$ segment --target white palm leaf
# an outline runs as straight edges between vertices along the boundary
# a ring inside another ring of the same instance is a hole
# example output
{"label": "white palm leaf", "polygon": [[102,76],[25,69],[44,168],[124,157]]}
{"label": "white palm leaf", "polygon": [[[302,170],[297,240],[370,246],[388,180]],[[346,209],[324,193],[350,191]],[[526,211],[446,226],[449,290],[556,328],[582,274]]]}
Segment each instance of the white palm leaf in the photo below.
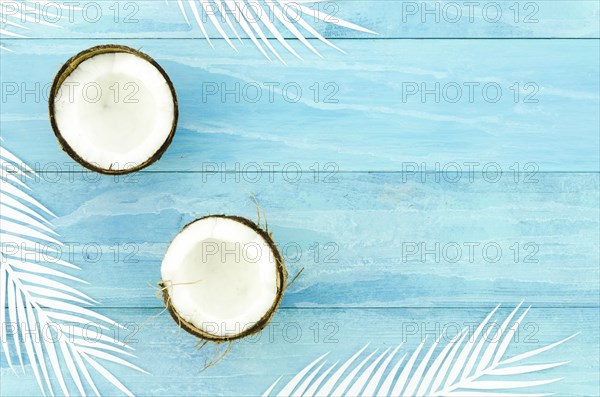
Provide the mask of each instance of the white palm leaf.
{"label": "white palm leaf", "polygon": [[63,268],[80,269],[72,263],[48,256],[52,252],[57,253],[62,245],[48,220],[54,214],[30,195],[26,181],[36,173],[0,144],[0,245],[1,249],[0,276],[0,321],[2,346],[8,365],[14,370],[17,365],[24,371],[28,361],[42,393],[69,395],[74,384],[78,395],[85,395],[89,389],[96,395],[100,395],[89,370],[93,368],[117,388],[127,395],[133,395],[118,379],[105,368],[106,363],[114,363],[145,372],[125,359],[133,357],[131,348],[108,335],[109,326],[123,327],[106,317],[84,307],[98,302],[68,284],[85,282],[64,272]]}
{"label": "white palm leaf", "polygon": [[[341,27],[365,33],[377,34],[370,30],[313,7],[322,0],[177,0],[177,4],[187,24],[191,25],[188,11],[192,15],[195,22],[202,32],[209,45],[214,47],[207,29],[214,28],[230,47],[237,51],[235,39],[242,43],[239,31],[244,33],[266,58],[270,60],[272,55],[285,64],[284,60],[267,36],[272,35],[280,45],[296,57],[302,60],[301,56],[295,51],[284,36],[288,32],[316,55],[322,57],[318,50],[309,42],[308,38],[314,38],[339,51],[344,52],[316,30],[309,22],[318,22]],[[303,32],[308,33],[307,37]]]}
{"label": "white palm leaf", "polygon": [[[531,388],[553,383],[563,379],[540,374],[539,379],[524,378],[520,375],[532,374],[565,365],[568,361],[539,364],[525,364],[525,360],[550,350],[577,335],[571,336],[550,345],[508,358],[504,357],[508,347],[529,309],[523,310],[519,317],[514,319],[522,306],[518,305],[501,323],[490,322],[499,305],[488,315],[470,335],[467,328],[442,347],[439,338],[427,347],[427,340],[423,341],[405,361],[406,355],[398,359],[397,354],[400,346],[376,355],[376,351],[361,359],[367,345],[335,370],[338,363],[326,367],[325,355],[318,358],[307,366],[279,390],[278,397],[293,396],[313,397],[318,396],[447,396],[453,397],[520,396],[543,396],[548,394],[531,392]],[[281,379],[279,377],[262,396],[271,396]]]}

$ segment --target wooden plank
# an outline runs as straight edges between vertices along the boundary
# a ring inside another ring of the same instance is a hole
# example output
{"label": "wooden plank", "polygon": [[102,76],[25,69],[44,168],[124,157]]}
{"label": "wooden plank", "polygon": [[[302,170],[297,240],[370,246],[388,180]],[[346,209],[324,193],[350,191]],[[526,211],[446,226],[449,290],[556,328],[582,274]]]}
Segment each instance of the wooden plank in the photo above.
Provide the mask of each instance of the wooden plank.
{"label": "wooden plank", "polygon": [[[378,38],[430,38],[434,37],[505,38],[598,38],[600,30],[597,16],[600,9],[598,3],[592,0],[556,0],[480,2],[449,1],[348,0],[344,1],[323,1],[310,5],[292,3],[288,8],[296,11],[321,34],[328,38],[371,38],[370,34],[348,29],[323,22],[311,14],[310,9],[331,14],[329,21],[340,19],[352,22],[378,33]],[[28,26],[29,31],[8,27],[11,31],[33,38],[204,38],[204,34],[197,24],[187,1],[182,3],[190,24],[187,23],[176,1],[148,0],[129,1],[119,0],[87,0],[68,3],[63,11],[54,6],[30,2],[30,7],[35,4],[40,16],[29,15],[47,23],[53,23],[58,26],[35,26],[18,18],[12,21]],[[248,7],[228,14],[230,18],[242,14],[258,20],[264,18],[278,27],[285,37],[295,39],[294,34],[284,27],[275,14],[263,2],[262,10]],[[222,37],[202,8],[197,4],[199,15],[209,37],[214,38]],[[216,8],[209,8],[215,14],[229,37],[235,38]],[[19,9],[11,6],[6,13],[11,19]],[[208,43],[194,43],[201,49],[208,50]],[[239,26],[236,32],[243,38],[248,36]],[[266,37],[275,37],[267,28],[263,27]],[[309,10],[298,9],[300,4]]]}
{"label": "wooden plank", "polygon": [[292,182],[291,175],[259,175],[260,181],[250,183],[251,174],[142,173],[119,178],[87,174],[56,174],[46,173],[30,183],[34,196],[58,215],[55,224],[65,245],[60,253],[60,258],[72,260],[83,267],[85,278],[92,283],[81,288],[108,307],[155,307],[161,303],[156,297],[156,284],[160,279],[160,264],[168,244],[185,224],[200,216],[217,213],[241,215],[256,220],[256,210],[248,192],[255,194],[286,260],[292,276],[304,267],[304,274],[286,291],[284,307],[424,307],[437,306],[470,307],[516,298],[543,305],[597,305],[600,282],[598,263],[599,219],[599,174],[540,173],[532,176],[505,174],[495,183],[479,175],[461,175],[461,181],[449,182],[450,175],[424,175],[340,173],[325,183],[322,174],[304,176],[300,181]]}
{"label": "wooden plank", "polygon": [[[315,164],[334,163],[341,170],[402,170],[407,163],[425,163],[427,168],[471,161],[482,163],[497,162],[506,170],[515,163],[533,163],[542,171],[596,171],[600,169],[598,156],[599,136],[599,40],[528,40],[511,42],[483,40],[348,40],[343,42],[347,55],[339,55],[332,49],[325,60],[292,61],[288,67],[266,61],[248,45],[233,58],[223,44],[213,52],[198,51],[186,40],[128,40],[121,43],[141,48],[162,63],[174,82],[180,103],[180,120],[175,140],[163,158],[148,170],[202,170],[216,162],[233,171],[238,164],[277,162],[281,164],[296,162],[305,170]],[[72,161],[59,150],[47,120],[46,94],[54,73],[67,58],[78,51],[101,42],[90,40],[12,42],[19,48],[3,56],[2,78],[3,82],[2,133],[8,145],[27,162],[45,164],[56,162],[69,171]]]}
{"label": "wooden plank", "polygon": [[[329,351],[326,364],[331,365],[337,361],[343,362],[368,343],[367,352],[378,351],[404,343],[399,353],[411,353],[426,335],[430,340],[441,335],[441,344],[451,340],[460,326],[472,330],[491,311],[492,307],[475,309],[384,309],[344,309],[334,310],[312,309],[280,309],[270,325],[258,336],[235,344],[231,352],[218,364],[202,372],[205,363],[213,357],[215,346],[208,346],[200,352],[195,351],[196,339],[178,328],[166,313],[155,319],[160,309],[134,309],[104,310],[100,311],[130,326],[117,336],[122,340],[140,328],[131,341],[138,358],[133,361],[151,373],[147,375],[120,368],[118,377],[138,395],[207,396],[223,395],[234,396],[261,395],[279,376],[285,382],[316,358]],[[597,308],[539,308],[534,306],[528,314],[508,350],[507,357],[526,352],[553,343],[580,332],[574,339],[529,361],[536,364],[560,361],[570,361],[567,365],[544,373],[545,378],[565,377],[562,381],[534,390],[572,396],[598,395],[598,324]],[[37,385],[27,365],[25,373],[16,375],[6,367],[6,362],[2,360],[2,395],[38,395]],[[510,298],[496,317],[500,321],[519,303]],[[97,376],[98,384],[105,395],[117,393]]]}

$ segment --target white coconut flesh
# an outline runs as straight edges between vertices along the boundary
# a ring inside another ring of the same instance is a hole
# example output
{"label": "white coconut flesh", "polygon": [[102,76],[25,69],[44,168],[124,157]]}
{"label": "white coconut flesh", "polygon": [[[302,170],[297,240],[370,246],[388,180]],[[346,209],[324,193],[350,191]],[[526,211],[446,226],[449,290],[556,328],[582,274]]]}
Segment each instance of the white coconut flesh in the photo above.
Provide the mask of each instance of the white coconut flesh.
{"label": "white coconut flesh", "polygon": [[175,311],[181,319],[207,334],[216,337],[234,337],[251,328],[273,309],[279,296],[278,291],[278,268],[276,258],[269,244],[256,230],[233,219],[221,217],[208,217],[197,220],[183,229],[171,243],[163,260],[161,270],[162,282],[168,293],[170,309]]}
{"label": "white coconut flesh", "polygon": [[172,129],[175,116],[175,103],[169,84],[163,75],[153,64],[138,56],[124,52],[114,52],[95,55],[81,62],[62,83],[54,98],[54,117],[59,133],[73,151],[87,163],[104,170],[121,171],[135,168],[148,161],[156,153],[168,139]]}

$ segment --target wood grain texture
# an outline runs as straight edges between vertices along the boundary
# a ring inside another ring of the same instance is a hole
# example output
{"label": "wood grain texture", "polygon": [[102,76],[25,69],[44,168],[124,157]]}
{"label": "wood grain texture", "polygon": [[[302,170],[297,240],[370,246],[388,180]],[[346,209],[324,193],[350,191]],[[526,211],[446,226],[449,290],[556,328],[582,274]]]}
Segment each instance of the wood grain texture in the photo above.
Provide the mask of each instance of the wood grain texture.
{"label": "wood grain texture", "polygon": [[[333,162],[342,170],[403,170],[409,162],[425,163],[428,169],[454,162],[497,162],[506,170],[515,163],[535,163],[542,171],[598,171],[599,167],[598,147],[599,65],[597,40],[538,40],[516,41],[464,40],[460,41],[350,40],[339,43],[350,53],[343,55],[331,50],[325,60],[291,61],[288,67],[266,61],[249,45],[236,55],[223,44],[212,52],[200,50],[181,40],[126,40],[118,42],[143,50],[160,62],[172,79],[177,91],[180,107],[179,125],[174,141],[164,157],[148,170],[205,170],[208,163],[225,163],[226,169],[235,169],[235,164],[277,162],[281,164],[297,161],[305,170],[315,163]],[[2,107],[4,136],[10,140],[12,150],[26,162],[45,164],[56,161],[68,172],[71,159],[59,150],[48,127],[44,87],[48,87],[56,71],[74,53],[102,42],[97,40],[15,41],[15,53],[4,54],[2,76],[5,81],[5,102]],[[452,103],[457,85],[461,88],[459,100]],[[423,94],[425,90],[436,90],[439,95]],[[523,103],[535,91],[533,103]],[[516,82],[520,96],[515,102]],[[420,92],[413,95],[408,93],[416,87]],[[40,143],[31,148],[31,138]],[[27,88],[38,94],[26,94]]]}
{"label": "wood grain texture", "polygon": [[[330,21],[340,18],[354,23],[378,33],[377,38],[498,38],[598,38],[600,33],[598,18],[600,7],[595,0],[556,0],[475,2],[375,0],[334,0],[305,5],[311,9],[331,14]],[[127,38],[205,38],[197,25],[187,1],[183,2],[190,24],[186,23],[176,1],[150,0],[129,1],[125,0],[86,0],[77,2],[78,10],[73,7],[57,12],[53,7],[41,8],[43,21],[56,23],[57,28],[35,27],[25,33],[29,38],[102,38],[106,39]],[[374,36],[325,23],[305,13],[299,13],[326,38],[361,39]],[[200,17],[210,38],[221,37],[205,13]],[[278,27],[282,27],[275,16],[264,6],[264,13],[254,14],[257,19],[261,16],[266,17]],[[197,47],[208,50],[210,46],[205,42],[196,42]],[[294,39],[293,35],[284,29],[284,37]],[[243,15],[252,15],[254,9],[247,8]],[[238,32],[243,39],[248,36],[239,28]],[[273,37],[272,33],[265,29],[265,36]],[[63,16],[59,22],[55,15]],[[291,5],[289,9],[296,10],[295,5]]]}
{"label": "wood grain texture", "polygon": [[[153,375],[141,375],[126,371],[118,373],[136,395],[209,396],[219,395],[236,396],[261,395],[280,375],[286,380],[324,353],[330,352],[327,363],[343,362],[368,343],[370,351],[394,347],[403,342],[402,352],[411,352],[425,336],[432,338],[442,335],[443,340],[449,340],[456,335],[457,327],[473,327],[489,313],[492,307],[476,309],[445,308],[431,309],[282,309],[278,311],[269,327],[255,338],[236,343],[232,351],[218,365],[201,372],[204,365],[214,357],[214,346],[208,347],[198,353],[195,347],[197,340],[177,327],[166,313],[154,318],[161,309],[108,309],[99,311],[128,326],[119,333],[108,331],[109,335],[128,340],[136,350],[138,362]],[[571,360],[568,365],[547,373],[565,379],[548,387],[540,387],[536,391],[552,391],[565,396],[589,396],[598,394],[598,341],[596,332],[599,326],[596,308],[547,309],[533,308],[527,316],[522,329],[510,346],[507,356],[513,356],[557,341],[578,332],[582,332],[567,344],[541,356],[538,360]],[[2,395],[37,395],[37,389],[30,370],[18,377],[2,367]],[[514,307],[507,306],[499,312],[499,319]],[[107,396],[119,395],[114,390],[107,388]],[[516,300],[506,304],[517,305]]]}
{"label": "wood grain texture", "polygon": [[[54,222],[65,246],[60,253],[84,268],[75,274],[91,282],[80,289],[100,301],[100,312],[129,326],[117,336],[124,340],[139,328],[131,343],[139,357],[136,362],[152,375],[119,370],[118,377],[138,395],[257,396],[282,374],[286,380],[324,352],[331,352],[328,363],[346,359],[370,341],[373,350],[405,343],[404,351],[411,351],[424,336],[437,334],[445,327],[479,322],[500,302],[504,313],[523,300],[534,307],[510,355],[540,347],[579,332],[579,336],[544,356],[547,361],[572,361],[551,373],[565,380],[539,391],[552,391],[562,396],[599,396],[600,194],[600,77],[599,6],[597,1],[536,1],[538,23],[514,23],[512,7],[516,3],[525,17],[525,2],[499,1],[504,18],[493,24],[480,17],[455,23],[405,14],[413,4],[421,11],[430,2],[340,1],[338,16],[379,32],[377,37],[317,23],[317,29],[346,51],[344,55],[313,40],[326,59],[319,59],[292,40],[305,61],[286,56],[287,65],[266,61],[247,39],[236,54],[220,39],[211,50],[197,27],[186,25],[175,2],[144,0],[133,2],[97,0],[103,18],[93,24],[80,17],[57,28],[35,28],[27,32],[34,40],[2,39],[2,44],[15,52],[1,54],[1,133],[6,146],[40,173],[29,181],[34,196],[59,216]],[[280,311],[259,339],[240,342],[220,364],[200,373],[212,350],[195,351],[196,340],[178,327],[162,310],[156,289],[160,264],[168,243],[187,222],[209,213],[227,213],[257,219],[249,191],[256,196],[293,275],[304,267],[304,273],[287,291]],[[138,48],[155,58],[169,74],[178,92],[181,119],[175,140],[163,158],[145,171],[124,177],[99,176],[84,171],[59,149],[47,119],[46,88],[64,61],[80,50],[109,41]],[[39,395],[31,370],[14,375],[0,358],[1,396]],[[503,89],[497,102],[485,99],[480,88],[491,83]],[[431,89],[440,84],[440,97],[406,91],[414,87]],[[454,85],[462,87],[462,97],[455,103],[449,100]],[[479,83],[471,102],[466,84]],[[268,84],[277,84],[271,100]],[[262,97],[252,101],[257,85]],[[138,22],[124,23],[128,14]],[[92,2],[81,2],[92,13]],[[495,260],[495,246],[503,253]]]}
{"label": "wood grain texture", "polygon": [[507,174],[494,184],[479,176],[470,181],[465,173],[457,183],[443,180],[449,176],[429,175],[424,183],[420,175],[343,173],[331,176],[331,181],[323,181],[320,174],[308,174],[296,183],[279,174],[249,174],[141,173],[126,177],[110,177],[91,174],[45,174],[30,185],[59,217],[55,223],[65,245],[58,254],[48,257],[73,260],[84,265],[92,283],[82,289],[109,307],[155,307],[160,304],[153,288],[159,280],[159,267],[168,244],[183,226],[198,217],[210,214],[237,214],[256,220],[256,210],[248,193],[256,195],[292,276],[303,267],[305,272],[286,293],[283,307],[354,307],[403,306],[418,307],[443,306],[467,307],[498,303],[513,297],[538,305],[565,306],[596,306],[599,290],[598,258],[599,174],[537,174],[534,182],[514,182],[515,175]]}

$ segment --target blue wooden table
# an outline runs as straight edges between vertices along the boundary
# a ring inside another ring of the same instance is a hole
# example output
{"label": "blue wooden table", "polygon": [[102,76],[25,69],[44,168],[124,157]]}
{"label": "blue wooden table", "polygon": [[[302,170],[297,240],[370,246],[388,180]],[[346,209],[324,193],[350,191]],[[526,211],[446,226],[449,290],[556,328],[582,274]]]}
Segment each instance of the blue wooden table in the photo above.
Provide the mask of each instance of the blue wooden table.
{"label": "blue wooden table", "polygon": [[[593,0],[515,2],[479,3],[470,18],[463,3],[460,18],[447,2],[351,1],[329,2],[338,16],[379,33],[375,36],[318,22],[313,26],[346,54],[311,39],[323,58],[314,55],[291,36],[289,41],[304,61],[277,47],[286,63],[267,60],[246,37],[235,53],[212,29],[212,49],[191,17],[188,25],[175,1],[141,0],[133,2],[85,0],[71,19],[49,26],[31,26],[26,39],[3,37],[1,122],[2,144],[38,172],[28,183],[32,195],[58,216],[52,221],[73,262],[83,269],[72,273],[90,282],[80,289],[101,303],[93,308],[127,327],[112,333],[135,349],[133,362],[149,374],[115,365],[107,366],[136,395],[261,395],[280,375],[285,382],[327,351],[331,363],[348,358],[368,343],[371,350],[398,346],[410,352],[427,336],[438,337],[446,326],[479,323],[498,303],[503,317],[522,301],[532,307],[509,352],[518,354],[579,334],[546,354],[542,361],[571,361],[547,373],[564,380],[534,390],[562,395],[600,396],[599,248],[600,152],[600,6]],[[217,364],[203,371],[204,364],[214,356],[214,348],[196,349],[196,339],[175,325],[157,295],[160,264],[168,243],[187,222],[206,214],[223,213],[257,218],[250,192],[255,196],[284,255],[290,276],[305,270],[289,288],[272,322],[260,335],[240,342]],[[161,160],[143,171],[127,176],[102,176],[85,171],[60,150],[48,122],[46,96],[55,73],[68,57],[95,44],[116,43],[140,49],[157,60],[171,77],[178,93],[180,117],[175,139]],[[40,395],[39,389],[31,370],[11,371],[2,356],[1,396]],[[102,395],[119,395],[119,391],[98,377]]]}

